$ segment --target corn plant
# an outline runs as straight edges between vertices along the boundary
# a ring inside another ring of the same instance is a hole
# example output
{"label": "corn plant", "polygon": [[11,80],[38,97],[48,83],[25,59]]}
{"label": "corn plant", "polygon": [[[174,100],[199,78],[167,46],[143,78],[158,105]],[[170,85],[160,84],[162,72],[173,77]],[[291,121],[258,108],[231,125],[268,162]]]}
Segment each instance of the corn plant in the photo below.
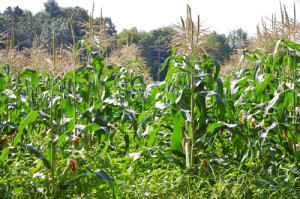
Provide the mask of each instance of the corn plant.
{"label": "corn plant", "polygon": [[[255,197],[286,197],[297,198],[299,194],[300,126],[299,99],[300,101],[299,62],[300,45],[284,38],[273,43],[273,53],[265,52],[259,49],[243,51],[240,70],[234,70],[227,76],[219,76],[221,66],[205,53],[206,30],[200,22],[200,16],[195,24],[191,17],[191,10],[188,6],[186,19],[175,27],[173,55],[166,60],[161,69],[168,67],[168,72],[164,81],[147,83],[142,73],[146,72],[140,60],[126,61],[125,65],[106,65],[106,50],[95,50],[91,36],[72,45],[73,60],[71,68],[79,63],[79,52],[82,65],[75,70],[56,73],[63,56],[53,43],[51,57],[47,62],[51,67],[52,72],[26,68],[21,71],[15,70],[18,66],[0,63],[0,195],[4,198],[69,198],[73,197],[92,198],[138,198],[172,198],[181,197],[186,198],[236,197],[240,198]],[[90,33],[95,30],[90,23]]]}

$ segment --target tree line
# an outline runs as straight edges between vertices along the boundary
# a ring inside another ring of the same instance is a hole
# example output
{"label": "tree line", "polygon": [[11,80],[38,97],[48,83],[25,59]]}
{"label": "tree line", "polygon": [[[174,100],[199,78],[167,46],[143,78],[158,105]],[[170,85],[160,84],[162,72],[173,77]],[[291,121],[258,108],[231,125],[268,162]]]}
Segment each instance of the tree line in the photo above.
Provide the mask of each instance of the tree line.
{"label": "tree line", "polygon": [[[62,44],[72,44],[74,37],[76,42],[85,36],[86,25],[89,21],[89,16],[88,11],[80,7],[70,7],[64,8],[59,6],[55,0],[47,0],[44,4],[44,10],[41,11],[34,15],[30,11],[21,9],[20,7],[7,7],[0,15],[0,34],[9,31],[14,31],[14,45],[20,49],[29,48],[33,46],[35,35],[37,36],[39,47],[47,49],[51,48],[53,30],[56,35],[56,45],[59,46]],[[135,27],[129,29],[125,29],[118,34],[115,26],[110,17],[101,17],[93,19],[93,23],[98,24],[103,19],[106,27],[106,34],[114,38],[112,42],[111,46],[118,47],[124,45],[136,44],[139,48],[141,52],[141,56],[145,59],[146,65],[151,68],[150,73],[155,80],[163,78],[165,72],[158,74],[159,67],[166,58],[172,54],[172,48],[167,44],[170,44],[173,32],[173,28],[165,27],[154,30],[148,32],[140,31]],[[228,35],[220,34],[214,31],[207,34],[207,39],[211,47],[207,49],[207,53],[215,60],[222,64],[227,60],[235,49],[242,47],[246,47],[248,38],[247,32],[242,29],[232,30]],[[0,48],[5,48],[5,44],[0,43]]]}

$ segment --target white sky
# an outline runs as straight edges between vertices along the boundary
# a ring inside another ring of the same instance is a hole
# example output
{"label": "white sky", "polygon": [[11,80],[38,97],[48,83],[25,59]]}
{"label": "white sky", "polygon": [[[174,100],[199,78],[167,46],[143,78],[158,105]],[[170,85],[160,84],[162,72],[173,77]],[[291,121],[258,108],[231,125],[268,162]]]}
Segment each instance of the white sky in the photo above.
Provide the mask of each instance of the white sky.
{"label": "white sky", "polygon": [[[95,2],[95,7],[94,16],[96,17],[100,15],[101,6],[103,9],[103,16],[111,18],[116,27],[118,32],[124,29],[129,29],[136,26],[138,29],[147,31],[166,26],[179,22],[181,16],[186,18],[186,3],[192,7],[192,13],[195,18],[199,15],[205,27],[211,27],[211,30],[226,34],[231,30],[236,29],[241,27],[250,34],[256,33],[256,25],[261,22],[261,17],[271,17],[272,13],[276,13],[279,19],[280,7],[279,0],[56,0],[61,7],[72,7],[79,6],[91,12],[93,1]],[[46,0],[0,0],[0,12],[3,12],[7,6],[13,7],[18,6],[23,9],[29,10],[34,14],[44,9],[43,4]],[[282,3],[286,5],[287,10],[293,17],[293,3],[296,2],[296,7],[300,12],[300,0],[281,0]]]}

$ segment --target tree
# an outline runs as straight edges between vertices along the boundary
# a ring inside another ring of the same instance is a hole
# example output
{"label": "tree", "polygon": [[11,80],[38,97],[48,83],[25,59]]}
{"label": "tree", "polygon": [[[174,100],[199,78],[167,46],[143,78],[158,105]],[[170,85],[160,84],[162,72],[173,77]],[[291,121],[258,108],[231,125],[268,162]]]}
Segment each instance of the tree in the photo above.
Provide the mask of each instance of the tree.
{"label": "tree", "polygon": [[5,14],[0,14],[0,33],[7,31],[7,30],[11,29],[11,25],[13,24],[13,19],[9,16]]}
{"label": "tree", "polygon": [[37,35],[40,35],[46,23],[47,24],[49,25],[51,23],[51,19],[50,14],[44,11],[41,12],[39,12],[35,15],[33,21],[34,19],[34,25],[32,29],[35,31],[36,31]]}
{"label": "tree", "polygon": [[96,25],[100,25],[100,21],[104,20],[105,26],[107,29],[107,34],[112,36],[113,35],[117,33],[115,25],[113,24],[111,18],[106,17],[104,18],[97,18],[94,20],[94,24]]}
{"label": "tree", "polygon": [[228,60],[232,50],[228,42],[228,38],[223,34],[219,34],[215,31],[209,34],[208,35],[208,39],[209,47],[207,50],[207,51],[210,56],[221,64],[223,64],[225,60]]}
{"label": "tree", "polygon": [[171,39],[172,28],[161,28],[152,31],[146,34],[139,42],[139,47],[141,48],[142,54],[142,55],[145,59],[148,67],[152,67],[150,71],[152,76],[154,80],[163,80],[166,74],[167,68],[161,73],[158,73],[159,70],[163,62],[171,55],[171,50],[168,46],[169,43],[170,45]]}
{"label": "tree", "polygon": [[13,8],[12,10],[11,6],[8,6],[5,10],[3,14],[6,15],[13,16]]}
{"label": "tree", "polygon": [[61,44],[65,44],[72,43],[72,35],[69,23],[68,22],[65,18],[61,17],[59,18],[53,18],[50,24],[51,25],[45,24],[44,23],[44,27],[42,33],[41,31],[40,40],[40,45],[41,45],[45,48],[49,49],[51,48],[53,32],[54,31],[56,35],[56,46],[58,46]]}
{"label": "tree", "polygon": [[24,47],[31,48],[34,32],[33,28],[32,30],[33,24],[33,16],[31,12],[29,11],[25,11],[18,7],[18,6],[13,8],[9,7],[5,10],[3,14],[0,14],[0,32],[9,31],[13,30],[14,32],[14,39],[15,45],[19,45],[19,49],[23,49]]}
{"label": "tree", "polygon": [[17,6],[18,7],[11,8],[10,6],[8,7],[7,7],[3,14],[4,15],[5,15],[11,18],[14,24],[18,23],[20,18],[22,18],[24,15],[24,11]]}
{"label": "tree", "polygon": [[[30,11],[23,10],[19,7],[7,7],[3,13],[0,13],[0,33],[14,29],[15,41],[15,45],[19,44],[20,49],[25,47],[29,48],[32,47],[33,40],[35,32],[39,36],[39,40],[38,44],[44,47],[49,48],[51,45],[53,31],[55,31],[57,40],[58,47],[61,43],[66,44],[73,43],[71,24],[75,35],[75,40],[77,41],[83,37],[85,33],[84,31],[84,26],[89,20],[88,12],[84,9],[79,7],[75,7],[61,8],[55,0],[47,0],[44,4],[45,10],[42,11],[33,16]],[[103,19],[107,28],[107,34],[111,36],[115,35],[117,32],[115,26],[110,18],[107,17]],[[100,20],[94,19],[95,24],[100,23]]]}
{"label": "tree", "polygon": [[49,13],[51,17],[57,17],[60,13],[60,7],[59,7],[57,2],[54,1],[56,0],[46,0],[48,1],[44,3],[45,11]]}
{"label": "tree", "polygon": [[154,30],[149,32],[139,31],[135,27],[128,30],[124,30],[116,35],[117,41],[117,45],[137,44],[141,51],[141,56],[145,59],[147,66],[151,68],[150,71],[152,76],[154,80],[162,80],[166,74],[167,68],[158,75],[158,71],[162,64],[166,59],[167,57],[171,55],[171,49],[167,46],[171,43],[171,38],[172,28],[162,28]]}
{"label": "tree", "polygon": [[13,15],[17,18],[23,17],[24,13],[24,11],[23,10],[18,7],[20,6],[15,6],[17,7],[14,7],[13,11]]}
{"label": "tree", "polygon": [[14,29],[15,31],[15,43],[16,41],[19,45],[19,49],[23,49],[24,47],[29,48],[33,45],[32,44],[34,36],[34,30],[31,28],[34,27],[33,16],[31,12],[29,11],[24,11],[21,18],[20,16],[18,19],[18,22]]}
{"label": "tree", "polygon": [[231,31],[230,32],[228,36],[228,43],[232,49],[245,48],[247,44],[248,35],[246,31],[245,31],[241,28],[239,28],[239,29]]}
{"label": "tree", "polygon": [[129,30],[125,29],[118,34],[116,39],[117,45],[135,44],[138,44],[142,38],[143,39],[146,35],[146,34],[147,33],[138,31],[136,27],[134,27],[130,29]]}
{"label": "tree", "polygon": [[[84,35],[83,28],[83,24],[87,23],[89,20],[88,12],[84,9],[79,7],[69,7],[67,8],[61,8],[61,16],[71,23],[73,28],[74,33],[76,38],[76,41],[83,37]],[[70,27],[70,24],[69,25]],[[71,29],[70,30],[71,32]]]}

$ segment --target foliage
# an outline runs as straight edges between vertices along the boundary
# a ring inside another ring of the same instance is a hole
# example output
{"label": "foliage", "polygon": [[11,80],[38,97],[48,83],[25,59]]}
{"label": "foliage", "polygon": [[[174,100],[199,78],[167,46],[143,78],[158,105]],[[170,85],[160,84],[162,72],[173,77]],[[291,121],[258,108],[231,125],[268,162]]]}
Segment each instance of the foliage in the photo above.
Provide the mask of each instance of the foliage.
{"label": "foliage", "polygon": [[[165,64],[170,64],[165,81],[145,85],[142,76],[135,76],[132,68],[105,66],[100,54],[89,51],[92,60],[75,71],[66,73],[61,79],[48,74],[28,69],[16,74],[11,72],[9,65],[2,65],[0,78],[1,100],[1,129],[1,195],[5,197],[79,197],[196,197],[270,197],[282,197],[287,194],[294,199],[299,195],[299,127],[299,79],[298,56],[289,52],[289,48],[298,51],[299,44],[280,39],[273,55],[266,55],[258,51],[250,52],[244,51],[245,63],[249,67],[239,71],[235,71],[224,80],[218,76],[219,66],[205,56],[188,58],[179,54],[171,56]],[[185,147],[189,141],[193,132],[195,143],[189,145],[195,157],[185,158],[189,148]],[[194,77],[194,86],[186,76],[192,77],[192,73]],[[194,97],[194,109],[191,109],[191,97]],[[192,121],[196,121],[192,133]],[[191,86],[195,91],[191,96]],[[185,164],[193,159],[193,164]],[[283,70],[284,65],[289,70]]]}
{"label": "foliage", "polygon": [[215,59],[218,63],[223,64],[227,60],[229,60],[230,56],[234,49],[230,47],[228,40],[228,36],[227,38],[224,34],[217,34],[215,31],[209,34],[208,35],[209,48],[207,49],[207,53]]}
{"label": "foliage", "polygon": [[88,20],[88,16],[87,11],[83,9],[78,7],[72,8],[60,8],[54,0],[50,0],[44,3],[45,11],[42,11],[34,15],[29,11],[24,11],[20,8],[18,6],[14,8],[8,7],[0,16],[1,25],[0,26],[0,32],[4,32],[13,29],[15,33],[14,44],[19,46],[20,49],[27,48],[31,48],[33,44],[34,35],[35,33],[40,36],[40,46],[50,48],[52,35],[52,32],[55,31],[57,35],[61,35],[58,37],[57,44],[58,46],[62,44],[69,44],[73,43],[70,25],[71,23],[73,26],[73,30],[76,36],[76,42],[83,36],[82,28],[83,29],[82,23]]}
{"label": "foliage", "polygon": [[58,3],[54,0],[47,0],[44,4],[45,10],[48,14],[49,12],[50,17],[52,18],[57,17],[60,13],[60,6],[59,8]]}
{"label": "foliage", "polygon": [[165,70],[159,74],[158,70],[159,71],[161,67],[163,62],[167,59],[167,57],[171,55],[171,49],[169,45],[171,41],[172,28],[163,28],[155,30],[154,30],[146,34],[139,42],[139,46],[141,46],[141,54],[146,60],[147,64],[151,69],[150,71],[154,80],[160,80],[164,79],[165,76],[167,71]]}
{"label": "foliage", "polygon": [[[100,17],[93,19],[91,23],[89,18],[94,16],[88,16],[87,11],[79,7],[71,7],[61,8],[55,0],[49,0],[44,3],[45,9],[34,15],[29,11],[25,11],[18,7],[13,8],[9,7],[0,15],[0,32],[4,32],[8,31],[14,34],[13,40],[14,46],[18,46],[18,50],[22,50],[28,48],[37,48],[50,51],[52,43],[52,35],[54,30],[57,37],[56,42],[56,46],[68,46],[72,45],[81,39],[87,39],[91,47],[100,45],[95,43],[101,43],[101,51],[106,51],[108,57],[111,55],[112,51],[122,49],[123,46],[136,44],[141,51],[141,55],[145,61],[145,65],[149,67],[151,75],[154,80],[161,80],[165,77],[167,70],[158,73],[159,69],[168,56],[172,54],[170,42],[174,31],[171,27],[161,28],[149,32],[139,31],[135,27],[128,30],[124,30],[117,34],[116,28],[112,21],[109,17]],[[228,59],[229,54],[237,47],[235,46],[230,47],[229,42],[234,39],[232,33],[227,37],[214,32],[208,35],[208,45],[204,48],[208,53],[212,55],[215,60],[222,64]],[[93,40],[89,42],[91,34],[97,37],[98,42]],[[90,33],[90,25],[94,26],[94,30]],[[103,29],[105,29],[105,38],[103,38]],[[0,43],[0,47],[5,48],[5,45]],[[100,25],[101,21],[105,23]]]}
{"label": "foliage", "polygon": [[[300,193],[299,169],[300,165],[300,69],[300,44],[286,39],[281,39],[274,43],[272,53],[263,52],[257,49],[252,51],[246,49],[242,51],[241,69],[233,71],[225,77],[220,76],[220,65],[215,61],[210,59],[204,51],[193,48],[200,44],[195,42],[206,42],[207,35],[192,20],[189,6],[188,15],[183,28],[176,33],[182,38],[188,38],[184,44],[182,40],[175,40],[184,46],[178,52],[175,47],[172,54],[161,66],[159,73],[168,67],[166,77],[161,81],[147,83],[138,68],[143,69],[140,61],[127,62],[126,66],[105,64],[104,53],[94,50],[86,40],[80,40],[74,47],[75,53],[81,53],[83,64],[77,69],[58,74],[27,68],[19,71],[4,62],[0,64],[0,195],[4,198],[189,198],[288,198],[298,198]],[[54,34],[52,47],[53,57],[47,62],[55,68],[64,62],[57,62]]]}
{"label": "foliage", "polygon": [[116,41],[118,46],[121,45],[126,45],[135,44],[139,47],[141,51],[141,55],[145,60],[146,64],[150,69],[151,76],[155,80],[160,80],[164,78],[166,74],[166,69],[162,73],[158,73],[159,69],[164,61],[171,55],[171,48],[169,45],[171,41],[172,28],[162,28],[158,29],[148,32],[139,31],[135,28],[131,28],[130,30],[124,30],[117,35],[117,39]]}
{"label": "foliage", "polygon": [[142,31],[138,31],[136,27],[134,27],[128,30],[126,29],[123,30],[117,35],[116,42],[118,46],[123,45],[138,44],[140,40],[146,36],[146,33]]}
{"label": "foliage", "polygon": [[228,42],[229,46],[233,49],[246,48],[247,46],[247,42],[248,36],[247,32],[245,32],[242,28],[238,28],[240,29],[230,31],[229,35],[228,36]]}

